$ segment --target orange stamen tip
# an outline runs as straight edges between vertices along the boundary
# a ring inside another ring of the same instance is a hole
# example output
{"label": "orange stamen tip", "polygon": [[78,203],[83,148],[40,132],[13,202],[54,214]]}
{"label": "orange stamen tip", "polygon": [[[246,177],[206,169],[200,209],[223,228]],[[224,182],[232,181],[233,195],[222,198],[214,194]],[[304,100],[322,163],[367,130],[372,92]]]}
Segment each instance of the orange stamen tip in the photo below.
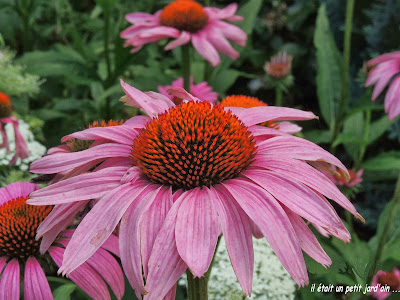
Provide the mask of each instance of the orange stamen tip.
{"label": "orange stamen tip", "polygon": [[204,9],[202,5],[195,1],[191,0],[177,0],[172,2],[164,8],[160,16],[160,21],[161,25],[175,28],[179,30],[186,31],[191,33],[195,33],[201,30],[207,25],[208,21],[208,16]]}

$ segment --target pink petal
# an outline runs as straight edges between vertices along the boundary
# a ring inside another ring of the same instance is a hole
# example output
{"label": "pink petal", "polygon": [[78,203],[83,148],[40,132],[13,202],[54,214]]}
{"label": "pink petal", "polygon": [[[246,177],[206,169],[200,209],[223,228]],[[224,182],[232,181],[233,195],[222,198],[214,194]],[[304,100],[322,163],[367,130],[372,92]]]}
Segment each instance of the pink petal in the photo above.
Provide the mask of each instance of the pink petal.
{"label": "pink petal", "polygon": [[373,66],[379,64],[380,64],[389,60],[400,59],[400,51],[397,52],[389,53],[381,55],[368,61],[368,66]]}
{"label": "pink petal", "polygon": [[192,36],[192,43],[197,52],[204,58],[208,61],[209,61],[212,66],[215,67],[220,63],[220,58],[217,51],[209,41],[204,37],[199,34],[195,34],[193,35]]}
{"label": "pink petal", "polygon": [[103,144],[78,152],[70,153],[58,153],[46,156],[33,162],[30,166],[30,171],[34,173],[47,174],[51,174],[69,170],[95,160],[100,159],[114,157],[129,157],[131,150],[131,146],[111,143]]}
{"label": "pink petal", "polygon": [[[88,263],[84,263],[76,270],[69,274],[69,278],[94,300],[107,300],[111,299],[109,293],[108,288],[103,279]],[[60,266],[63,258],[64,253],[64,249],[57,247],[53,246],[49,248],[49,252],[52,258],[57,265]]]}
{"label": "pink petal", "polygon": [[188,32],[184,31],[182,31],[179,37],[173,41],[167,44],[164,49],[166,50],[170,50],[182,45],[183,45],[189,42],[191,37],[191,36]]}
{"label": "pink petal", "polygon": [[290,134],[294,134],[300,132],[302,129],[302,127],[301,127],[296,124],[289,122],[279,122],[278,124],[278,128],[279,130]]}
{"label": "pink petal", "polygon": [[155,240],[170,209],[173,203],[172,188],[163,187],[152,204],[144,215],[141,225],[141,248],[143,267],[145,278],[148,274],[148,263]]}
{"label": "pink petal", "polygon": [[256,107],[248,108],[239,112],[234,114],[247,126],[250,126],[262,123],[267,121],[302,120],[308,120],[312,119],[317,118],[312,112],[308,112],[290,108],[282,107],[267,106],[265,107]]}
{"label": "pink petal", "polygon": [[288,208],[284,208],[284,209],[290,220],[297,235],[301,248],[312,258],[316,261],[323,265],[325,268],[331,265],[332,262],[330,258],[323,249],[314,235],[307,225],[305,223],[301,217],[294,213]]}
{"label": "pink petal", "polygon": [[109,253],[101,248],[99,248],[87,261],[88,264],[101,275],[111,288],[116,296],[119,300],[123,297],[125,290],[124,277],[121,268],[119,264],[113,256]]}
{"label": "pink petal", "polygon": [[25,267],[24,288],[24,298],[27,300],[52,300],[53,296],[48,282],[46,277],[41,267],[37,261],[34,257],[30,256],[27,260]]}
{"label": "pink petal", "polygon": [[33,183],[27,182],[15,182],[5,186],[4,188],[0,188],[0,205],[4,205],[3,204],[15,199],[22,197],[26,197],[33,191],[40,189],[41,188],[37,185]]}
{"label": "pink petal", "polygon": [[155,241],[148,265],[149,268],[148,275],[146,282],[146,289],[150,292],[145,296],[145,300],[157,300],[161,299],[174,287],[176,283],[187,268],[187,266],[180,256],[177,250],[175,236],[175,228],[178,211],[185,197],[179,197],[174,203],[169,212]]}
{"label": "pink petal", "polygon": [[240,56],[238,52],[234,49],[225,37],[217,30],[215,30],[209,29],[207,33],[207,38],[212,45],[216,48],[216,50],[228,56],[232,59],[236,59]]}
{"label": "pink petal", "polygon": [[286,214],[276,200],[264,190],[254,184],[242,179],[233,179],[225,181],[221,186],[215,186],[220,193],[225,193],[229,192],[247,214],[258,226],[276,254],[279,259],[299,286],[303,286],[308,284],[308,276],[304,260],[298,240],[294,230]]}
{"label": "pink petal", "polygon": [[149,183],[141,181],[135,183],[135,185],[126,184],[116,188],[99,200],[96,204],[83,219],[77,228],[65,252],[62,266],[59,270],[58,273],[68,274],[74,270],[96,252],[96,251],[107,239],[111,234],[121,219],[123,215],[130,205]]}
{"label": "pink petal", "polygon": [[[126,83],[121,79],[120,81],[123,89],[127,96],[122,98],[126,105],[142,108],[148,115],[152,117],[156,116],[161,113],[162,113],[170,108],[175,106],[173,102],[169,99],[161,94],[151,94],[152,96],[146,94],[138,90]],[[158,97],[154,96],[158,95]]]}
{"label": "pink petal", "polygon": [[247,35],[242,29],[234,25],[221,21],[213,21],[211,25],[216,28],[220,30],[226,38],[238,44],[239,45],[244,47],[246,45]]}
{"label": "pink petal", "polygon": [[27,202],[28,204],[39,205],[59,204],[94,199],[102,197],[112,190],[120,185],[120,181],[126,171],[126,167],[113,167],[90,173],[82,174],[56,183],[34,192],[30,194],[30,198]]}
{"label": "pink petal", "polygon": [[265,236],[263,234],[257,225],[250,219],[249,220],[249,221],[252,233],[255,238],[259,239]]}
{"label": "pink petal", "polygon": [[188,266],[194,277],[202,277],[208,269],[212,260],[214,254],[217,241],[219,228],[217,216],[209,190],[203,187],[202,189],[197,188],[184,192],[181,196],[184,200],[181,205],[178,212],[175,230],[176,242],[178,251],[181,257]]}
{"label": "pink petal", "polygon": [[213,7],[205,7],[205,9],[207,13],[211,18],[220,19],[226,19],[230,18],[235,15],[235,14],[237,10],[238,6],[236,3],[233,3],[229,5],[222,9],[217,8]]}
{"label": "pink petal", "polygon": [[385,99],[385,111],[390,113],[389,114],[389,119],[392,120],[399,114],[400,114],[400,75],[393,80],[386,94]]}
{"label": "pink petal", "polygon": [[140,232],[141,222],[144,214],[151,205],[158,195],[162,187],[162,185],[150,184],[132,201],[129,207],[122,217],[119,231],[121,260],[124,271],[131,285],[135,290],[139,298],[141,294],[146,294],[147,292],[144,286],[142,271],[141,251],[140,247],[141,243]]}
{"label": "pink petal", "polygon": [[20,300],[20,268],[18,260],[15,258],[9,261],[4,270],[1,276],[0,281],[0,300]]}
{"label": "pink petal", "polygon": [[234,270],[244,293],[247,297],[251,294],[254,262],[254,254],[253,249],[251,229],[248,216],[246,214],[240,207],[235,200],[229,193],[222,193],[217,191],[211,186],[212,197],[219,216],[219,218],[228,252]]}
{"label": "pink petal", "polygon": [[254,182],[258,184],[273,196],[280,202],[289,208],[295,213],[312,222],[335,232],[337,232],[337,228],[342,227],[342,222],[335,214],[331,213],[330,205],[323,201],[321,199],[313,190],[303,185],[296,180],[283,177],[276,172],[258,169],[253,169],[242,172],[242,175],[250,179]]}
{"label": "pink petal", "polygon": [[167,90],[168,93],[172,95],[180,98],[184,100],[200,101],[202,101],[201,100],[193,96],[192,94],[188,93],[185,89],[177,87],[175,87]]}
{"label": "pink petal", "polygon": [[136,128],[144,128],[147,123],[151,120],[151,118],[147,116],[143,116],[140,115],[136,116],[135,116],[127,120],[124,124],[124,125],[128,125],[133,127]]}
{"label": "pink petal", "polygon": [[0,274],[2,273],[4,266],[5,266],[8,259],[8,257],[6,256],[1,256],[0,259]]}

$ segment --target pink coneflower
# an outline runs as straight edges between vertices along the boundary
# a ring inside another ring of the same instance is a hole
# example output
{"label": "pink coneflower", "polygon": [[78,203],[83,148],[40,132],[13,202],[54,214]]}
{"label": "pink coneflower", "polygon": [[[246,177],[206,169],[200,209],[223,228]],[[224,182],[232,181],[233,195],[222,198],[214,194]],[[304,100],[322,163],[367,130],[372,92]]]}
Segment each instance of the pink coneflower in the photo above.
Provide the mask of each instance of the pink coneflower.
{"label": "pink coneflower", "polygon": [[[371,294],[375,299],[381,300],[385,299],[390,296],[393,292],[399,292],[400,290],[400,274],[399,270],[395,267],[393,267],[393,271],[392,272],[388,272],[380,270],[377,273],[373,278],[372,281],[372,286],[377,286],[379,283],[379,286],[378,291],[372,291]],[[380,291],[380,287],[390,286],[390,292],[388,292]]]}
{"label": "pink coneflower", "polygon": [[268,75],[275,79],[282,79],[289,75],[291,71],[291,65],[293,57],[285,52],[279,52],[276,56],[272,57],[270,61],[265,64],[264,69]]}
{"label": "pink coneflower", "polygon": [[[57,266],[61,265],[63,255],[74,230],[67,230],[61,233],[56,243],[49,248],[47,253],[42,256],[39,252],[39,241],[35,240],[36,228],[50,212],[52,208],[51,206],[33,206],[25,204],[30,193],[41,188],[37,185],[27,182],[17,182],[0,189],[0,300],[20,300],[20,273],[24,274],[24,299],[53,299],[52,293],[41,264],[47,264],[52,259]],[[124,295],[124,279],[122,271],[117,261],[107,250],[119,256],[117,237],[111,235],[100,249],[86,262],[77,268],[69,277],[74,282],[93,299],[111,299],[106,282],[108,283],[119,300]]]}
{"label": "pink coneflower", "polygon": [[237,27],[223,21],[240,21],[244,18],[235,15],[237,8],[237,4],[233,3],[222,9],[211,7],[204,7],[196,1],[190,0],[177,0],[172,2],[163,9],[157,12],[153,15],[140,12],[136,12],[126,15],[127,21],[134,24],[121,33],[121,38],[126,39],[125,46],[133,46],[132,52],[138,52],[146,43],[153,43],[165,38],[173,38],[174,40],[165,46],[165,50],[170,50],[182,45],[186,44],[191,41],[194,47],[200,55],[210,62],[213,67],[220,63],[220,58],[218,52],[228,55],[230,58],[235,59],[239,57],[239,53],[230,45],[228,39],[244,47],[247,37],[245,32]]}
{"label": "pink coneflower", "polygon": [[[241,95],[232,95],[225,97],[221,102],[222,107],[238,107],[249,108],[263,106],[269,106],[257,98]],[[299,132],[302,128],[299,126],[290,122],[282,122],[268,121],[270,122],[265,122],[259,125],[277,129],[278,129],[287,133],[292,134]]]}
{"label": "pink coneflower", "polygon": [[[333,235],[347,242],[351,238],[341,220],[325,197],[331,199],[362,219],[352,204],[322,172],[307,163],[317,161],[319,168],[332,164],[344,170],[343,164],[336,158],[315,144],[275,129],[256,125],[270,121],[314,119],[315,115],[309,112],[279,107],[227,108],[197,99],[179,87],[168,92],[187,101],[176,107],[168,97],[154,93],[143,93],[122,81],[122,86],[127,96],[123,98],[126,104],[142,108],[150,117],[133,117],[122,125],[108,128],[93,128],[71,134],[63,139],[101,140],[106,137],[110,141],[76,153],[60,153],[41,158],[30,166],[32,172],[45,174],[59,172],[99,159],[104,161],[94,171],[67,179],[32,193],[29,203],[39,205],[74,203],[91,199],[99,199],[79,225],[66,250],[60,271],[68,274],[91,256],[120,223],[119,237],[122,263],[127,277],[139,296],[143,293],[149,299],[160,299],[174,294],[176,282],[188,267],[195,277],[203,277],[210,265],[221,228],[234,269],[245,295],[249,295],[251,291],[253,267],[252,233],[265,236],[284,266],[301,287],[309,282],[302,250],[326,267],[332,263],[305,222],[304,218],[324,228]],[[144,286],[142,269],[147,282]]]}
{"label": "pink coneflower", "polygon": [[338,186],[342,186],[353,187],[357,185],[363,181],[362,177],[364,169],[361,169],[357,171],[354,169],[350,169],[348,170],[349,178],[347,178],[342,170],[334,168],[329,172],[326,172],[326,175]]}
{"label": "pink coneflower", "polygon": [[393,77],[393,79],[386,93],[384,104],[385,106],[385,110],[389,115],[390,121],[400,114],[400,52],[394,52],[392,53],[384,54],[368,61],[367,65],[374,68],[369,73],[365,86],[367,87],[375,84],[372,96],[373,102],[378,97],[388,84]]}
{"label": "pink coneflower", "polygon": [[29,154],[28,148],[26,143],[18,128],[18,120],[16,116],[11,114],[13,111],[11,102],[9,98],[6,94],[0,92],[0,131],[2,138],[2,143],[0,144],[0,148],[5,148],[10,151],[9,147],[8,138],[5,129],[3,128],[4,124],[11,123],[14,129],[15,139],[15,154],[11,160],[10,159],[9,165],[15,164],[18,158],[23,159],[28,158]]}
{"label": "pink coneflower", "polygon": [[[205,101],[214,102],[218,99],[218,94],[212,91],[212,87],[206,82],[202,82],[196,85],[193,83],[193,79],[191,76],[190,81],[190,90],[192,95],[196,97]],[[170,95],[167,91],[171,88],[183,88],[184,86],[183,78],[182,77],[174,81],[173,81],[171,85],[163,86],[157,86],[158,90],[162,95],[166,96],[174,102],[174,104],[179,105],[182,101],[182,99],[178,97]]]}

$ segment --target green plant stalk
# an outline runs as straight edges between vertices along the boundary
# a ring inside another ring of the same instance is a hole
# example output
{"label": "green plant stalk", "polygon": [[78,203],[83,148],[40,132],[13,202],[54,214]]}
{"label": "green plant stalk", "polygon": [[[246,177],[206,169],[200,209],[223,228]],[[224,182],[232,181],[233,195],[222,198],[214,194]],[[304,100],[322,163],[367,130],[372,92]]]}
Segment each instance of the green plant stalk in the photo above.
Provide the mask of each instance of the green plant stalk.
{"label": "green plant stalk", "polygon": [[282,99],[283,93],[282,89],[279,84],[278,84],[275,89],[276,93],[275,104],[275,106],[282,106]]}
{"label": "green plant stalk", "polygon": [[376,268],[379,261],[381,257],[383,249],[387,239],[387,237],[391,229],[392,224],[395,217],[398,206],[400,202],[400,172],[397,181],[394,195],[392,200],[390,206],[389,214],[386,220],[382,234],[379,241],[373,263],[369,272],[367,280],[367,283],[370,283],[373,277],[376,272]]}
{"label": "green plant stalk", "polygon": [[[108,9],[103,9],[104,15],[104,35],[103,33],[104,40],[104,51],[107,69],[107,76],[105,81],[103,85],[106,88],[110,87],[109,86],[109,80],[112,75],[111,70],[111,65],[109,49],[109,32],[110,18],[110,14]],[[108,97],[104,100],[106,100],[106,104],[105,115],[106,119],[110,119],[111,117],[110,97]]]}
{"label": "green plant stalk", "polygon": [[184,82],[184,89],[190,93],[190,46],[187,44],[186,44],[181,47],[182,55],[182,74]]}
{"label": "green plant stalk", "polygon": [[187,274],[188,288],[188,299],[191,300],[208,300],[208,298],[207,277],[205,276],[198,278],[193,278],[193,276],[189,269],[187,269],[186,274]]}
{"label": "green plant stalk", "polygon": [[363,142],[360,148],[360,153],[357,161],[354,168],[359,169],[360,165],[362,162],[364,158],[365,153],[368,145],[368,141],[370,132],[371,114],[371,110],[369,109],[368,109],[365,114],[366,119],[365,122],[364,129],[364,133]]}
{"label": "green plant stalk", "polygon": [[[339,105],[338,112],[334,126],[333,132],[331,140],[331,145],[332,145],[340,131],[345,117],[345,111],[347,107],[349,99],[349,92],[350,80],[349,76],[351,41],[352,25],[354,8],[355,0],[347,0],[345,25],[344,42],[343,64],[342,79],[342,86],[341,97]],[[330,146],[333,153],[335,149],[334,146]]]}

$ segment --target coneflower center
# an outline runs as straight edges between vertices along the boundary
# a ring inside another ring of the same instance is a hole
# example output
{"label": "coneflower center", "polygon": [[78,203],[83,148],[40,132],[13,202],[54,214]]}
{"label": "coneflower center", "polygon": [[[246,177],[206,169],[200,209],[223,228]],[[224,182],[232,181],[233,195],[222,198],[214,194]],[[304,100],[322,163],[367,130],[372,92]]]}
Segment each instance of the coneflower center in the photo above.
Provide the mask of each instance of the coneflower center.
{"label": "coneflower center", "polygon": [[208,20],[208,16],[204,9],[202,5],[192,0],[176,0],[171,3],[164,8],[160,16],[160,23],[165,26],[172,27],[176,28],[180,30],[185,31],[192,33],[196,33],[202,29],[207,25]]}
{"label": "coneflower center", "polygon": [[6,94],[0,92],[0,119],[3,118],[9,117],[11,115],[12,111],[12,107],[11,102],[9,98]]}
{"label": "coneflower center", "polygon": [[379,283],[383,286],[387,285],[390,286],[391,291],[395,291],[400,290],[400,282],[398,278],[393,273],[389,272],[385,272],[385,274],[382,274],[378,276],[378,283]]}
{"label": "coneflower center", "polygon": [[255,154],[255,142],[252,135],[237,117],[226,111],[220,105],[214,106],[207,102],[196,102],[190,101],[170,109],[149,122],[134,141],[131,154],[136,163],[142,170],[146,176],[156,183],[171,185],[176,188],[190,189],[205,186],[209,187],[222,181],[238,176],[242,170],[248,166]]}
{"label": "coneflower center", "polygon": [[53,206],[37,206],[29,205],[25,203],[28,197],[21,197],[4,203],[0,207],[0,256],[7,256],[11,258],[17,258],[22,259],[27,258],[32,255],[34,256],[39,254],[39,249],[40,241],[35,240],[36,231],[39,225],[50,212]]}

